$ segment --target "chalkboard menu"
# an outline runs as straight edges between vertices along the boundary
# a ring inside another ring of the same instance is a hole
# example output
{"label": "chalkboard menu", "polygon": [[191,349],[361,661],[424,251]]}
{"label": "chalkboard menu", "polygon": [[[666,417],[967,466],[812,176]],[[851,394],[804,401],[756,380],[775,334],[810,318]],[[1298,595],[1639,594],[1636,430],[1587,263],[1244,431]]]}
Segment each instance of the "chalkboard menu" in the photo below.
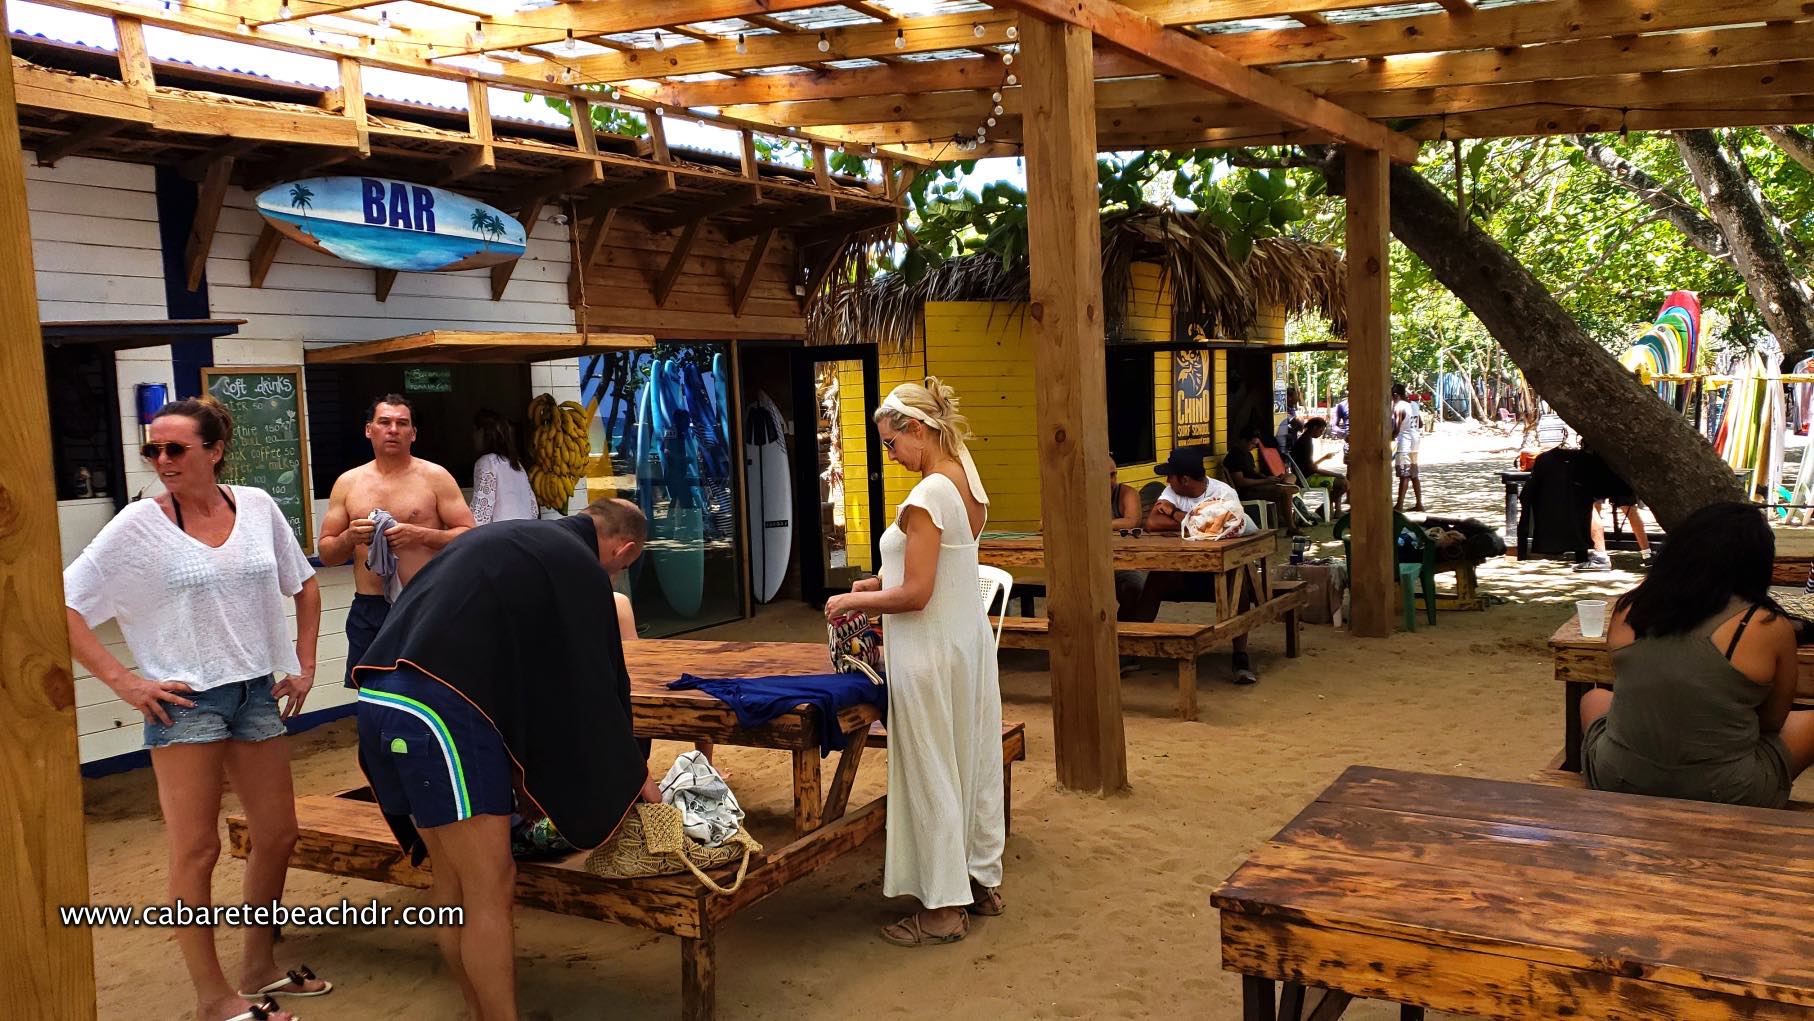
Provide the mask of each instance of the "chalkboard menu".
{"label": "chalkboard menu", "polygon": [[222,475],[222,482],[262,489],[271,495],[288,519],[304,551],[312,551],[312,517],[307,460],[306,418],[302,401],[302,367],[290,367],[203,368],[203,388],[231,414],[235,427]]}

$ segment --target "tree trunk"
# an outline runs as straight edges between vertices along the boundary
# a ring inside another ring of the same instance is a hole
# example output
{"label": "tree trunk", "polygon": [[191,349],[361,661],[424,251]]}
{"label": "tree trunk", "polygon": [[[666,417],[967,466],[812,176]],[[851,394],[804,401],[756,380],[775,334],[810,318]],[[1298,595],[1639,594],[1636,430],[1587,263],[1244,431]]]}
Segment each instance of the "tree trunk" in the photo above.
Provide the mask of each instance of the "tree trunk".
{"label": "tree trunk", "polygon": [[1728,158],[1711,130],[1675,131],[1676,146],[1731,250],[1733,260],[1756,307],[1785,350],[1801,350],[1814,347],[1814,312],[1789,267],[1769,218],[1742,170]]}
{"label": "tree trunk", "polygon": [[[1712,502],[1744,499],[1731,470],[1679,414],[1659,400],[1589,336],[1518,260],[1483,231],[1459,228],[1454,203],[1410,167],[1393,166],[1390,174],[1392,232],[1472,311],[1525,374],[1530,383],[1634,489],[1668,530],[1697,509]],[[1324,169],[1333,193],[1342,190],[1344,166],[1338,150]]]}
{"label": "tree trunk", "polygon": [[1796,128],[1788,126],[1764,127],[1763,132],[1787,154],[1805,169],[1814,173],[1814,140]]}

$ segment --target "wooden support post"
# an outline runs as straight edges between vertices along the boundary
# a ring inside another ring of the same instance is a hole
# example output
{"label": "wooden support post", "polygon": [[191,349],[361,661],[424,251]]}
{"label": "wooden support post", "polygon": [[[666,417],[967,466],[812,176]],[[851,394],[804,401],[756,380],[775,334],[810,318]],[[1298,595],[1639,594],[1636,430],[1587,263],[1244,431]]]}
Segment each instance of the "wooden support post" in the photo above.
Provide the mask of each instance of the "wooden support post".
{"label": "wooden support post", "polygon": [[708,918],[701,923],[704,930],[699,937],[681,937],[682,971],[682,1021],[711,1021],[714,1017],[715,995],[715,960],[714,935],[710,930],[711,923]]}
{"label": "wooden support post", "polygon": [[1180,719],[1187,721],[1198,720],[1197,678],[1198,657],[1192,655],[1180,659],[1178,666],[1178,714]]}
{"label": "wooden support post", "polygon": [[218,223],[235,160],[232,156],[223,156],[208,165],[198,190],[196,211],[185,251],[187,289],[192,292],[197,290],[205,273],[207,260]]}
{"label": "wooden support post", "polygon": [[815,184],[821,189],[830,190],[831,186],[828,152],[825,145],[814,141],[811,145],[811,154]]}
{"label": "wooden support post", "polygon": [[825,802],[822,817],[824,824],[836,821],[845,814],[856,777],[869,736],[869,728],[865,726],[847,734],[847,746],[841,753],[831,786]]}
{"label": "wooden support post", "polygon": [[145,42],[142,23],[138,18],[121,17],[114,20],[117,40],[117,54],[122,80],[127,87],[135,92],[150,93],[155,91],[155,79],[152,65]]}
{"label": "wooden support post", "polygon": [[663,117],[649,110],[646,115],[650,136],[651,156],[655,161],[663,163],[673,162],[665,134],[665,126]]}
{"label": "wooden support post", "polygon": [[365,90],[363,84],[361,65],[356,58],[344,56],[338,60],[344,113],[355,125],[358,152],[362,158],[370,156],[371,152]]}
{"label": "wooden support post", "polygon": [[382,303],[386,301],[397,278],[399,270],[375,270],[375,297],[378,302]]}
{"label": "wooden support post", "polygon": [[[595,125],[592,118],[592,107],[589,101],[576,97],[569,99],[571,124],[574,130],[576,146],[581,153],[591,157],[599,155]],[[604,181],[603,165],[594,161],[587,172],[588,179],[592,182]]]}
{"label": "wooden support post", "polygon": [[671,253],[667,262],[655,281],[653,291],[657,307],[664,307],[705,221],[705,217],[698,217],[686,224]]}
{"label": "wooden support post", "polygon": [[[520,264],[521,259],[514,259],[494,266],[490,272],[490,285],[491,301],[500,301],[515,268]],[[538,195],[528,200],[517,213],[524,227],[526,244],[532,235],[538,222],[543,208],[550,196]]]}
{"label": "wooden support post", "polygon": [[1349,473],[1352,528],[1350,578],[1352,597],[1351,634],[1362,637],[1386,637],[1392,633],[1397,600],[1389,462],[1390,353],[1389,294],[1389,166],[1385,153],[1351,145],[1346,148],[1348,343],[1349,404],[1353,420],[1349,438]]}
{"label": "wooden support post", "polygon": [[771,228],[758,235],[734,291],[732,309],[734,316],[741,316],[751,293],[762,262],[774,237],[775,231]]}
{"label": "wooden support post", "polygon": [[1110,521],[1098,482],[1111,466],[1107,445],[1105,350],[1097,188],[1092,41],[1088,30],[1023,17],[1021,27],[1030,263],[1029,317],[1033,326],[1040,491],[1046,565],[1057,780],[1071,790],[1113,793],[1126,787],[1126,757],[1118,674]]}
{"label": "wooden support post", "polygon": [[753,131],[746,129],[741,132],[740,139],[740,158],[741,172],[743,176],[753,181],[759,178],[758,163]]}
{"label": "wooden support post", "polygon": [[267,223],[263,227],[249,258],[249,283],[252,288],[262,288],[268,272],[281,245],[283,237],[274,227]]}
{"label": "wooden support post", "polygon": [[0,855],[8,864],[0,874],[0,1017],[91,1021],[97,1016],[93,950],[89,928],[61,924],[58,907],[90,903],[72,670],[64,618],[48,402],[9,38],[0,8],[0,234],[6,253],[0,264],[0,313],[9,326],[0,342],[0,383],[7,407],[0,434],[0,614],[0,744]]}
{"label": "wooden support post", "polygon": [[478,143],[475,165],[467,172],[488,171],[496,168],[493,129],[489,104],[488,83],[476,78],[467,80],[469,107],[469,133]]}

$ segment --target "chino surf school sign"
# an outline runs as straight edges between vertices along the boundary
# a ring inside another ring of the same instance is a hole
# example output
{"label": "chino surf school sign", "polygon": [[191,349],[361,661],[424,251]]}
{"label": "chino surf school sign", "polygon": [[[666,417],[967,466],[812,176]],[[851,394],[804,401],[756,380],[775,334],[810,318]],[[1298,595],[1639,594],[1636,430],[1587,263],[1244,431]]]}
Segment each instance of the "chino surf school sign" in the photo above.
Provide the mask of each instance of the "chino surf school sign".
{"label": "chino surf school sign", "polygon": [[1179,445],[1214,442],[1214,399],[1210,353],[1202,350],[1181,350],[1173,353],[1174,385],[1174,403],[1173,410],[1174,442]]}
{"label": "chino surf school sign", "polygon": [[488,267],[520,258],[525,251],[526,235],[522,224],[496,208],[439,188],[376,177],[321,177],[277,185],[256,196],[259,214],[278,231],[301,244],[352,263],[373,268],[416,272],[449,271]]}

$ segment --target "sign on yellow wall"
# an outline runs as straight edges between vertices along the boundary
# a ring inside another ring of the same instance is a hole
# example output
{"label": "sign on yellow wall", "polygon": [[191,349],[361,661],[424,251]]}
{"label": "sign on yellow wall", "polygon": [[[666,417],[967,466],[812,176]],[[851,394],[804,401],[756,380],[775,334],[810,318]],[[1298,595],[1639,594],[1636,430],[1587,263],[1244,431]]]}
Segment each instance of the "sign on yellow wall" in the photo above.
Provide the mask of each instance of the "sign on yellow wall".
{"label": "sign on yellow wall", "polygon": [[1214,442],[1215,412],[1210,353],[1202,350],[1180,350],[1172,354],[1173,379],[1173,422],[1174,442],[1179,446]]}

